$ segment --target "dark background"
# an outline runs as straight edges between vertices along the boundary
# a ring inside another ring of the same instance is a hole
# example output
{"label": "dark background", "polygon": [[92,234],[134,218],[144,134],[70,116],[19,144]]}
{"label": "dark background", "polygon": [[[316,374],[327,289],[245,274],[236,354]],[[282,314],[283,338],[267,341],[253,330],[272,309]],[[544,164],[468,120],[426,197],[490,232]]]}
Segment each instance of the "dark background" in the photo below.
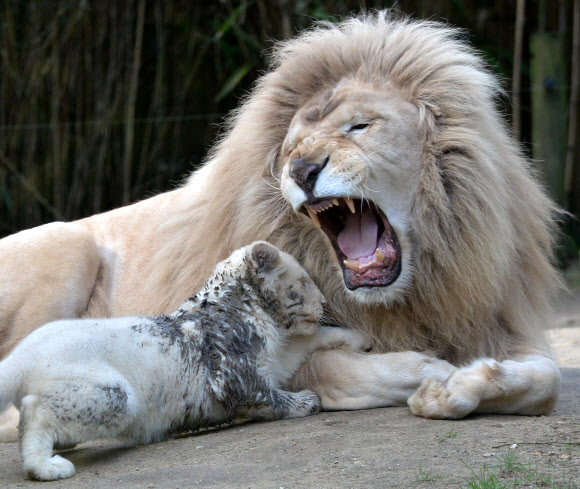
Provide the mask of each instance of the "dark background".
{"label": "dark background", "polygon": [[[117,207],[171,188],[200,164],[219,131],[221,119],[237,104],[268,65],[268,50],[275,40],[284,39],[322,19],[334,21],[363,9],[394,7],[399,14],[445,22],[465,28],[465,38],[481,50],[493,70],[504,80],[505,87],[511,95],[516,29],[516,0],[505,1],[435,0],[388,2],[281,0],[229,1],[145,0],[114,1],[0,0],[0,236],[54,220],[71,220]],[[555,184],[545,177],[547,186],[562,207],[576,214],[580,209],[580,169],[576,134],[572,170],[567,192],[563,191],[572,57],[573,3],[579,0],[526,1],[523,22],[520,101],[514,112],[510,98],[498,102],[509,123],[514,115],[520,119],[519,137],[534,160],[541,145],[563,149],[558,155],[534,163],[543,175],[547,164],[557,168]],[[533,72],[534,35],[556,36],[561,42],[548,50],[548,59],[563,70],[556,82],[543,72]],[[564,234],[561,251],[563,264],[578,258],[578,228],[573,219],[562,215]],[[536,119],[561,129],[558,144],[533,132]],[[543,107],[533,109],[532,93],[544,93],[556,111],[543,117]]]}

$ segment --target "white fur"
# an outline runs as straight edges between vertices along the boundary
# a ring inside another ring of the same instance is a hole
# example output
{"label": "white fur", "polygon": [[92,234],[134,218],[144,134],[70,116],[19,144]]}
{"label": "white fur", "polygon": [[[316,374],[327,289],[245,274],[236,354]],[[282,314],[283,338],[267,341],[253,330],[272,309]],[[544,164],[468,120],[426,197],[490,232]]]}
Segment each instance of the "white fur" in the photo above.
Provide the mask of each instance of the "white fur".
{"label": "white fur", "polygon": [[[34,478],[46,481],[70,477],[76,473],[73,464],[53,452],[54,447],[68,447],[94,438],[121,437],[135,443],[146,443],[164,438],[170,431],[194,429],[204,425],[221,423],[241,414],[259,418],[297,417],[315,413],[320,409],[320,400],[311,390],[293,393],[280,390],[311,352],[324,347],[347,346],[362,350],[370,344],[360,333],[340,328],[316,327],[322,313],[323,296],[296,261],[267,243],[255,243],[233,253],[231,257],[218,265],[212,277],[199,292],[170,316],[148,317],[137,316],[106,319],[63,320],[47,324],[30,334],[0,365],[0,412],[13,402],[21,413],[20,438],[24,469]],[[260,247],[266,251],[265,265],[255,259],[254,252]],[[247,308],[227,311],[228,304],[237,299]],[[248,350],[240,351],[238,345],[248,345]],[[229,351],[232,344],[239,349]],[[251,350],[260,344],[258,351]]]}

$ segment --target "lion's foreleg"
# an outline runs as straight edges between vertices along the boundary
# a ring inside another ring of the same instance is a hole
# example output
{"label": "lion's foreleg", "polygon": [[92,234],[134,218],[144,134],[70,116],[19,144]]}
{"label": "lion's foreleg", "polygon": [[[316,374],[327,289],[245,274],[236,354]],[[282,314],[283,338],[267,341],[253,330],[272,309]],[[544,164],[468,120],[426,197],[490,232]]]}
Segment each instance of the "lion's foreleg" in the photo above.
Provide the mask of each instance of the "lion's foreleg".
{"label": "lion's foreleg", "polygon": [[473,412],[491,412],[501,414],[548,415],[553,409],[559,395],[560,375],[558,368],[553,361],[543,355],[524,355],[511,360],[499,362],[492,359],[480,359],[465,367],[459,369],[444,382],[433,379],[425,380],[417,391],[409,399],[408,403],[413,413],[420,416],[438,419],[456,419],[461,418]]}
{"label": "lion's foreleg", "polygon": [[378,354],[365,354],[341,349],[316,351],[299,370],[290,383],[291,390],[312,389],[320,396],[323,410],[344,410],[405,405],[409,397],[419,386],[424,379],[431,378],[443,381],[457,369],[445,361],[417,352],[409,352]]}

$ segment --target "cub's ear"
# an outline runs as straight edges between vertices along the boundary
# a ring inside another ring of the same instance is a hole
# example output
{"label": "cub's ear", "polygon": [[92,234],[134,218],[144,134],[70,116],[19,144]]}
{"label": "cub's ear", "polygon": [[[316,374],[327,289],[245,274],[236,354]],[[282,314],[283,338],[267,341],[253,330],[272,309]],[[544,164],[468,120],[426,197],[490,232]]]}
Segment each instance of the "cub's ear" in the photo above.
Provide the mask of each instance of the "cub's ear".
{"label": "cub's ear", "polygon": [[251,245],[251,258],[255,265],[258,272],[263,273],[269,273],[281,264],[281,258],[279,250],[272,245],[266,242],[257,242]]}

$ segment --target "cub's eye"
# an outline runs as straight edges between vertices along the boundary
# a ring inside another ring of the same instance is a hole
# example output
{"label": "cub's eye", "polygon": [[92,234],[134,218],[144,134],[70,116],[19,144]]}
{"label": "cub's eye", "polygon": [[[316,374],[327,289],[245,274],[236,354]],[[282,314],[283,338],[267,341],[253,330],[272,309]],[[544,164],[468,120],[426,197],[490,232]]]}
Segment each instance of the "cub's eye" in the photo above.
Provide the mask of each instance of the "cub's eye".
{"label": "cub's eye", "polygon": [[293,290],[288,294],[288,299],[292,300],[293,301],[297,300],[300,297],[299,293]]}
{"label": "cub's eye", "polygon": [[346,132],[353,133],[362,133],[366,131],[370,126],[370,123],[359,123],[349,127]]}

